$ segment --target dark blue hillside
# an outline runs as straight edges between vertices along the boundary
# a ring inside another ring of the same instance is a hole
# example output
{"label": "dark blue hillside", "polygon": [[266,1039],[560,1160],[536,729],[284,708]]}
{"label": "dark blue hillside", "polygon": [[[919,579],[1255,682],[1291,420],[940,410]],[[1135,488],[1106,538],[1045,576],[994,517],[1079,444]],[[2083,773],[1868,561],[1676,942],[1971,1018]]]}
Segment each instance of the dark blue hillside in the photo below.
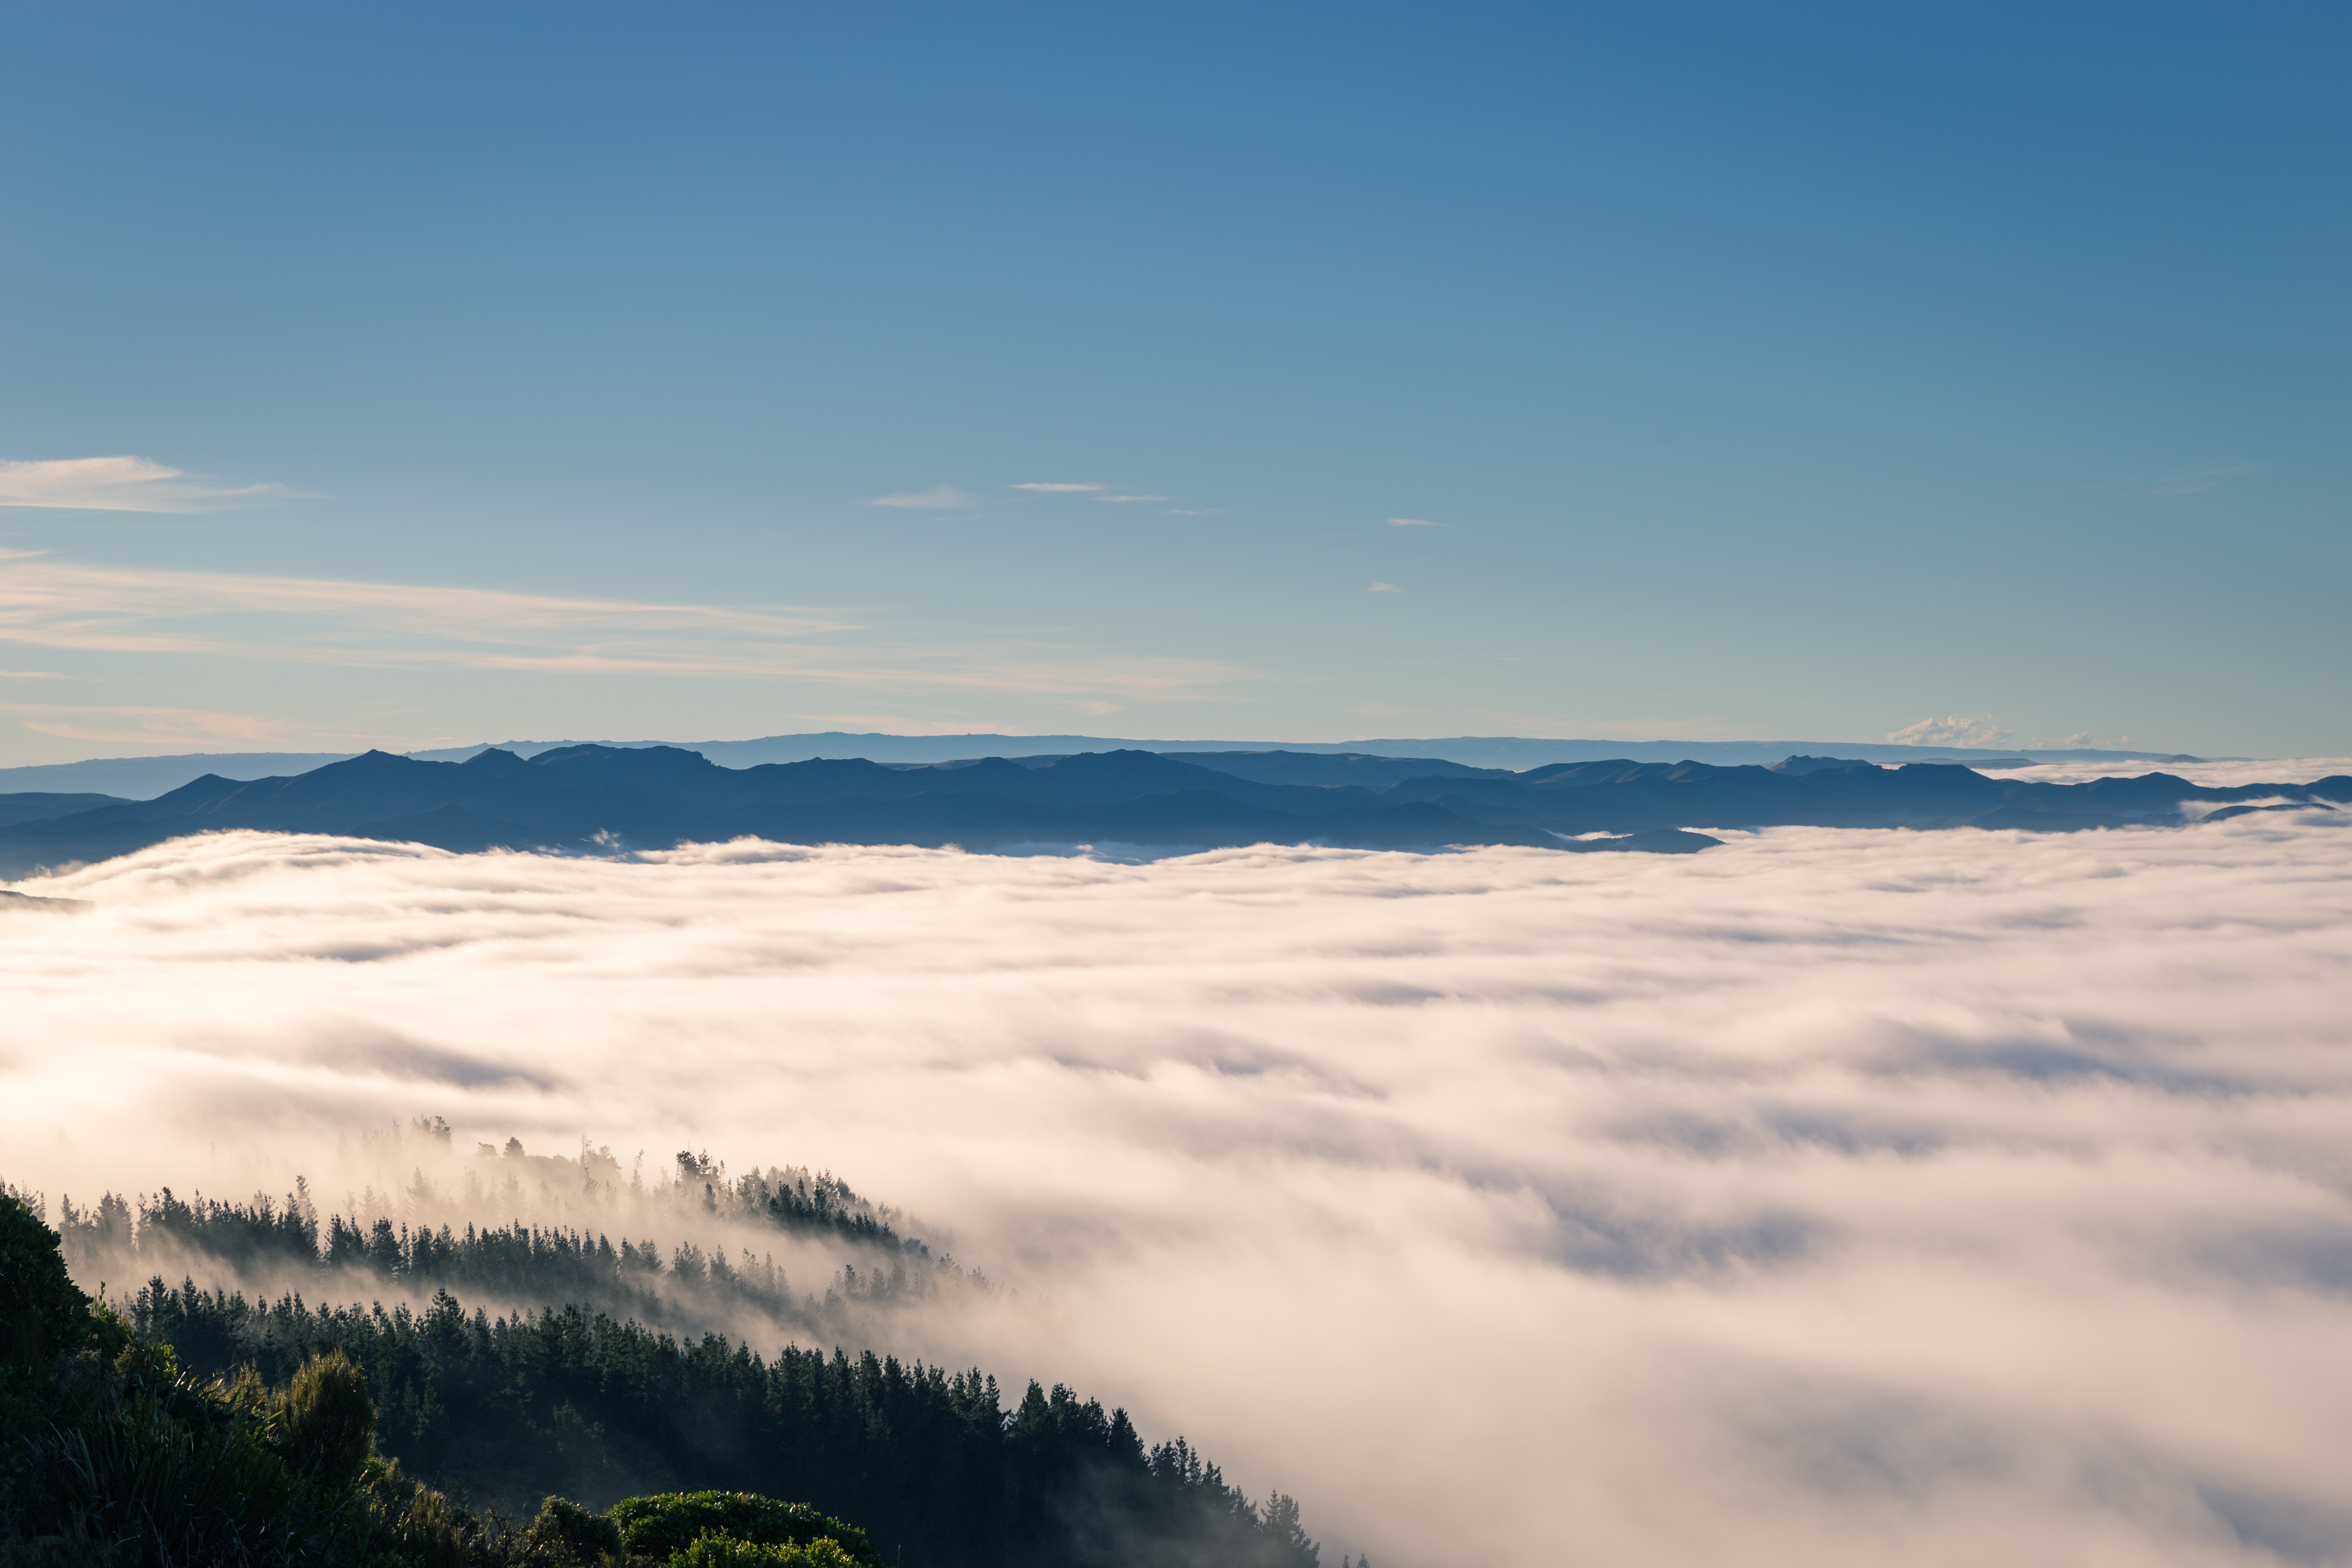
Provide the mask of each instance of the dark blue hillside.
{"label": "dark blue hillside", "polygon": [[1356,752],[1325,753],[1276,749],[1260,752],[1182,752],[1174,754],[1196,766],[1265,784],[1324,786],[1352,785],[1375,791],[1411,777],[1515,777],[1508,769],[1478,767],[1436,758],[1388,756]]}
{"label": "dark blue hillside", "polygon": [[2352,779],[2206,789],[2165,773],[2069,785],[2028,782],[1939,763],[1889,768],[1845,759],[1796,756],[1775,767],[1612,760],[1549,765],[1517,774],[1421,760],[1304,753],[1167,754],[1131,750],[911,766],[836,758],[730,770],[681,748],[573,745],[527,759],[496,748],[457,763],[371,752],[291,776],[238,782],[208,775],[148,802],[66,796],[0,797],[0,876],[100,859],[192,833],[239,828],[415,841],[467,852],[498,847],[591,853],[750,837],[795,843],[959,845],[974,849],[1109,842],[1165,849],[1305,843],[1402,850],[1499,843],[1584,850],[1684,852],[1716,842],[1685,829],[1798,825],[1927,829],[1968,826],[2060,830],[2181,822],[2191,802],[2225,809],[2352,802]]}
{"label": "dark blue hillside", "polygon": [[2304,785],[2265,784],[2208,788],[2164,773],[2068,784],[2017,781],[1950,764],[1914,763],[1893,769],[1860,763],[1794,772],[1754,766],[1715,767],[1693,762],[1662,765],[1620,760],[1555,765],[1505,778],[1427,777],[1403,781],[1381,792],[1384,800],[1430,802],[1482,819],[1538,825],[1567,833],[1619,832],[1675,826],[1790,826],[1934,828],[1969,826],[2071,830],[2147,822],[2179,823],[2183,804],[2284,798],[2294,802],[2352,802],[2352,779],[2332,778]]}
{"label": "dark blue hillside", "polygon": [[0,827],[94,810],[122,803],[121,797],[103,795],[41,792],[27,792],[0,795]]}

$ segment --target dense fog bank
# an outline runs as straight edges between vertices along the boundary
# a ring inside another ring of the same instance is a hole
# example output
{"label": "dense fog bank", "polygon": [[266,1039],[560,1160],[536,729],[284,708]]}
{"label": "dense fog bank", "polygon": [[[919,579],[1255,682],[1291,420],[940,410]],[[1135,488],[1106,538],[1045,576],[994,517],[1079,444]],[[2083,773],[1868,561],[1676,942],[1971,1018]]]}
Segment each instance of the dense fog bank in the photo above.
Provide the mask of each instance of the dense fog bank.
{"label": "dense fog bank", "polygon": [[739,845],[601,862],[241,835],[183,841],[17,890],[86,901],[83,912],[0,911],[0,1179],[88,1205],[104,1190],[281,1194],[305,1173],[322,1205],[409,1180],[351,1173],[360,1132],[446,1116],[461,1167],[480,1142],[572,1154],[583,1135],[656,1168],[683,1149],[840,1175],[927,1222],[900,1228],[1018,1289],[893,1321],[900,1352],[1085,1386],[1363,1536],[1325,1542],[1381,1562],[2248,1563],[2335,1560],[2350,1550],[2352,1202],[2352,830],[2292,813],[2188,827],[2063,836],[1774,829],[1688,858],[1249,849],[1150,864]]}

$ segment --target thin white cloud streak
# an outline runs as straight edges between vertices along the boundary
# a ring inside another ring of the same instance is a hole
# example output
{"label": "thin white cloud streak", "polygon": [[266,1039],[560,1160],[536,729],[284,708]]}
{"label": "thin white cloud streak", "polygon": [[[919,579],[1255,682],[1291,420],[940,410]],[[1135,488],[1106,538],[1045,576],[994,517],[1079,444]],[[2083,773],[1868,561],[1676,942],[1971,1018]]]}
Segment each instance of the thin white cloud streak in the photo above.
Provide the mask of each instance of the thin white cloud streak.
{"label": "thin white cloud streak", "polygon": [[1087,495],[1095,500],[1108,503],[1136,503],[1166,501],[1174,499],[1168,495],[1108,493],[1110,487],[1098,483],[1056,482],[1030,482],[1013,485],[1012,489],[1034,493]]}
{"label": "thin white cloud streak", "polygon": [[791,678],[835,686],[1181,698],[1194,688],[1248,678],[1239,668],[1208,659],[1108,656],[1030,639],[956,637],[928,644],[877,637],[860,619],[844,611],[792,607],[738,607],[541,595],[495,590],[78,564],[37,552],[0,551],[0,644],[131,654],[237,658],[378,668],[458,668],[547,675]]}
{"label": "thin white cloud streak", "polygon": [[2207,492],[2230,479],[2268,472],[2268,465],[2249,460],[2213,463],[2155,478],[2113,479],[2062,488],[2055,493],[2126,492],[2143,497],[2177,498]]}
{"label": "thin white cloud streak", "polygon": [[250,613],[352,621],[432,636],[485,637],[509,627],[511,635],[570,631],[583,626],[643,632],[719,630],[765,637],[786,637],[856,628],[857,623],[829,611],[751,609],[544,595],[476,588],[79,564],[39,552],[0,551],[0,639],[63,647],[184,652],[181,646],[111,638],[107,629],[119,621],[137,623],[204,615]]}
{"label": "thin white cloud streak", "polygon": [[865,500],[861,504],[878,507],[906,510],[967,510],[978,504],[977,498],[950,485],[942,485],[925,491],[891,494]]}
{"label": "thin white cloud streak", "polygon": [[2163,478],[2141,493],[2158,497],[2179,497],[2204,493],[2218,487],[2230,479],[2265,472],[2265,465],[2251,461],[2211,465]]}
{"label": "thin white cloud streak", "polygon": [[1447,525],[1428,520],[1406,518],[1391,518],[1386,520],[1388,526],[1398,528],[1443,528]]}
{"label": "thin white cloud streak", "polygon": [[1248,1485],[1299,1493],[1331,1556],[1369,1548],[1386,1568],[1465,1562],[2242,1564],[2340,1560],[2352,1543],[2352,833],[2319,816],[2069,836],[1773,830],[1690,858],[1241,850],[1150,865],[740,845],[607,863],[235,836],[189,841],[20,889],[92,901],[87,915],[13,915],[0,953],[0,1176],[88,1198],[102,1183],[234,1185],[229,1152],[295,1145],[419,1112],[447,1114],[467,1138],[677,1149],[824,1166],[961,1230],[956,1251],[1046,1303],[899,1349],[1080,1384],[1204,1446]]}
{"label": "thin white cloud streak", "polygon": [[1002,733],[1004,727],[983,721],[955,720],[946,721],[919,720],[901,714],[820,712],[792,715],[798,721],[823,725],[845,731],[877,733],[900,736]]}
{"label": "thin white cloud streak", "polygon": [[158,706],[0,703],[0,712],[16,715],[26,729],[53,737],[121,744],[194,746],[212,742],[278,742],[298,728],[289,721],[249,713]]}
{"label": "thin white cloud streak", "polygon": [[68,459],[0,461],[0,507],[164,513],[199,513],[229,510],[293,494],[278,484],[219,486],[189,477],[183,471],[131,455]]}
{"label": "thin white cloud streak", "polygon": [[1367,592],[1378,594],[1395,594],[1402,591],[1392,584],[1382,582],[1376,582],[1369,585]]}

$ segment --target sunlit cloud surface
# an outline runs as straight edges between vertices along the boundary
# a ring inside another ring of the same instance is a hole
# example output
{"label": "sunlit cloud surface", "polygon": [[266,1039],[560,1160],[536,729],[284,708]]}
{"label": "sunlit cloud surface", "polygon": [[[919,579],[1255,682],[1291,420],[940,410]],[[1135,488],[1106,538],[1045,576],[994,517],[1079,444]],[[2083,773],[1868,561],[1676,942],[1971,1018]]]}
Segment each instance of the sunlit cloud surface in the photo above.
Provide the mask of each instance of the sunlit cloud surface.
{"label": "sunlit cloud surface", "polygon": [[238,835],[187,841],[18,889],[87,901],[85,912],[0,914],[0,1178],[88,1198],[103,1184],[237,1186],[355,1128],[440,1113],[467,1139],[574,1142],[824,1166],[953,1230],[956,1253],[1021,1288],[1026,1310],[940,1328],[925,1353],[1079,1384],[1205,1447],[1251,1485],[1297,1492],[1327,1545],[1381,1563],[2242,1563],[2340,1561],[2352,1543],[2352,831],[2294,816],[2073,836],[1771,830],[1691,858],[1240,850],[1156,863],[733,845],[622,861],[569,860]]}
{"label": "sunlit cloud surface", "polygon": [[1889,743],[1922,746],[1968,747],[1995,747],[2010,742],[2012,733],[1998,724],[1991,714],[1957,715],[1929,718],[1888,733],[1885,738]]}

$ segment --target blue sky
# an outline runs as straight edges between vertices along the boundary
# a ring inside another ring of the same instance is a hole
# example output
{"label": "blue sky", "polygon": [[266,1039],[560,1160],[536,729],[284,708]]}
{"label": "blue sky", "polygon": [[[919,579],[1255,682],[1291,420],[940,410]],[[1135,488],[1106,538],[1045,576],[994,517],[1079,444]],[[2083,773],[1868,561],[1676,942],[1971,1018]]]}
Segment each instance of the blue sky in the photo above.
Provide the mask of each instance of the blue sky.
{"label": "blue sky", "polygon": [[2347,536],[2352,14],[2336,5],[466,7],[0,5],[0,763],[152,751],[415,746],[512,736],[723,738],[832,727],[1293,739],[1475,733],[1864,740],[1909,729],[2265,754],[2352,752]]}

